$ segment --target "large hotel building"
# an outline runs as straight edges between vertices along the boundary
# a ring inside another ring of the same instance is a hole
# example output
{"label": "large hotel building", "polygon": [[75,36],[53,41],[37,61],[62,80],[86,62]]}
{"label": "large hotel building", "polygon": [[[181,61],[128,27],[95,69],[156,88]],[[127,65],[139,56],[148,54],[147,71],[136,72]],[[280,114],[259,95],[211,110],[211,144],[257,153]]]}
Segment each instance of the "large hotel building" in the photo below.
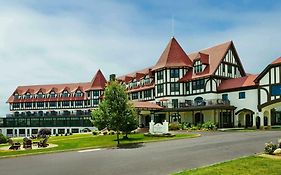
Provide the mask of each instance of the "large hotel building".
{"label": "large hotel building", "polygon": [[[173,36],[155,65],[115,78],[126,87],[129,98],[137,109],[140,127],[147,127],[150,121],[160,122],[164,120],[171,122],[184,122],[196,125],[208,121],[214,122],[219,128],[240,127],[253,127],[262,128],[281,124],[281,57],[268,65],[260,74],[256,75],[246,73],[241,62],[238,54],[232,41],[225,42],[193,53],[186,53]],[[98,106],[102,99],[105,86],[107,81],[99,69],[91,82],[81,83],[61,84],[18,86],[8,100],[10,107],[11,114],[6,117],[0,119],[0,131],[9,136],[28,136],[37,132],[41,128],[50,128],[53,134],[70,132],[75,133],[95,128],[91,122],[90,112]]]}

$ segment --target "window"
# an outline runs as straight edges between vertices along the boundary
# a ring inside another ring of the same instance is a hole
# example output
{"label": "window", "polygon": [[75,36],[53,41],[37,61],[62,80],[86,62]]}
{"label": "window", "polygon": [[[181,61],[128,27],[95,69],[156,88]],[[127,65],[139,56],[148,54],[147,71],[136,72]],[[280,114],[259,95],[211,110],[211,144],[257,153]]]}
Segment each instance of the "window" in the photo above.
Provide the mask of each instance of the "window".
{"label": "window", "polygon": [[68,97],[69,95],[68,91],[64,91],[61,95],[63,97]]}
{"label": "window", "polygon": [[130,87],[133,88],[135,88],[137,86],[137,82],[134,78],[133,82],[130,83]]}
{"label": "window", "polygon": [[44,107],[44,102],[37,102],[37,107]]}
{"label": "window", "polygon": [[80,91],[76,91],[75,96],[76,97],[82,97],[83,95],[84,94]]}
{"label": "window", "polygon": [[25,103],[25,107],[28,108],[32,107],[32,103],[28,102],[29,103]]}
{"label": "window", "polygon": [[62,106],[69,106],[70,102],[69,104],[69,101],[63,101],[62,104]]}
{"label": "window", "polygon": [[194,73],[198,73],[203,71],[203,67],[201,61],[196,61],[194,64]]}
{"label": "window", "polygon": [[50,96],[49,94],[50,98],[55,98],[56,95],[55,92],[51,91],[53,92],[50,92]]}
{"label": "window", "polygon": [[157,80],[161,80],[164,79],[164,71],[161,71],[157,72]]}
{"label": "window", "polygon": [[37,94],[37,98],[43,98],[43,93],[41,92]]}
{"label": "window", "polygon": [[239,92],[239,99],[245,99],[246,97],[245,92]]}
{"label": "window", "polygon": [[143,80],[144,84],[145,85],[150,83],[150,78],[146,78]]}
{"label": "window", "polygon": [[83,101],[75,101],[75,106],[82,106],[83,105]]}
{"label": "window", "polygon": [[225,72],[225,64],[222,64],[222,71]]}
{"label": "window", "polygon": [[170,86],[170,91],[173,92],[179,92],[180,88],[180,84],[178,83],[171,83]]}
{"label": "window", "polygon": [[20,103],[14,103],[13,106],[13,108],[20,108]]}
{"label": "window", "polygon": [[56,107],[56,102],[50,102],[49,105],[51,107]]}
{"label": "window", "polygon": [[232,66],[230,65],[227,66],[228,70],[228,73],[231,74],[232,72]]}
{"label": "window", "polygon": [[98,105],[99,104],[99,100],[98,99],[94,99],[93,101],[93,105]]}
{"label": "window", "polygon": [[26,93],[25,98],[27,99],[31,98],[31,97],[30,93]]}
{"label": "window", "polygon": [[173,108],[178,108],[178,99],[172,99],[172,104]]}
{"label": "window", "polygon": [[134,92],[133,94],[132,92],[132,100],[138,99],[138,92]]}
{"label": "window", "polygon": [[93,91],[93,96],[99,96],[99,92],[100,91],[97,90]]}
{"label": "window", "polygon": [[204,83],[205,83],[204,79],[200,79],[202,80],[196,80],[192,82],[192,88],[193,90],[204,89]]}
{"label": "window", "polygon": [[228,94],[222,94],[222,100],[224,101],[228,101]]}
{"label": "window", "polygon": [[147,98],[151,97],[151,90],[145,90],[144,93],[144,98]]}
{"label": "window", "polygon": [[159,84],[158,86],[157,84],[157,93],[163,93],[164,91],[164,85],[163,84]]}
{"label": "window", "polygon": [[19,99],[19,95],[18,94],[14,94],[14,99]]}
{"label": "window", "polygon": [[190,88],[189,86],[189,82],[187,82],[186,85],[186,92],[189,92]]}
{"label": "window", "polygon": [[179,69],[172,69],[171,68],[170,73],[171,78],[179,78]]}

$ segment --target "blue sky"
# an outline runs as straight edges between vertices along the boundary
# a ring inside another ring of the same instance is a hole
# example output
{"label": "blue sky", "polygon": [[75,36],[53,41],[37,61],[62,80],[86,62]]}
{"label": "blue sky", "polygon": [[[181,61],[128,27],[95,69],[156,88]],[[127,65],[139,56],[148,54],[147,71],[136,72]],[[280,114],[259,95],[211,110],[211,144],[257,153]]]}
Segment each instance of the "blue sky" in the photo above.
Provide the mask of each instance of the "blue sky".
{"label": "blue sky", "polygon": [[97,70],[101,69],[107,78],[112,73],[119,75],[125,74],[155,64],[172,35],[172,17],[174,17],[174,35],[187,53],[198,50],[227,41],[233,40],[246,71],[252,73],[259,73],[271,62],[281,55],[280,45],[281,41],[281,1],[273,0],[242,0],[238,1],[212,0],[189,0],[160,0],[141,0],[137,1],[125,0],[114,1],[104,0],[40,0],[23,0],[0,1],[0,70],[2,76],[0,80],[0,117],[9,112],[8,106],[5,102],[18,85],[81,82],[90,81]]}

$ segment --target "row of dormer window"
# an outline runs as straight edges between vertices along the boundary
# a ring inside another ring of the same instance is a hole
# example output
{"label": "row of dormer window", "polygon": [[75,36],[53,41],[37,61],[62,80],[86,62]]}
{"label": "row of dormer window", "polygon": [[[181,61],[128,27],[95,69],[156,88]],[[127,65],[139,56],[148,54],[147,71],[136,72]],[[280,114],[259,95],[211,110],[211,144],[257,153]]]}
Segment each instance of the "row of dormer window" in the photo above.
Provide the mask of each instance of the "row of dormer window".
{"label": "row of dormer window", "polygon": [[[81,91],[79,91],[79,90],[74,93],[69,93],[69,92],[65,90],[65,91],[61,92],[63,93],[58,94],[53,91],[52,91],[48,94],[43,94],[42,92],[36,93],[38,94],[33,94],[33,95],[28,92],[26,94],[22,95],[20,95],[16,93],[14,95],[14,99],[22,99],[39,98],[48,98],[65,97],[83,97],[84,95],[85,94]],[[100,91],[97,90],[93,91],[93,96],[99,96],[99,92]],[[88,97],[90,97],[90,93],[89,92],[87,93]]]}

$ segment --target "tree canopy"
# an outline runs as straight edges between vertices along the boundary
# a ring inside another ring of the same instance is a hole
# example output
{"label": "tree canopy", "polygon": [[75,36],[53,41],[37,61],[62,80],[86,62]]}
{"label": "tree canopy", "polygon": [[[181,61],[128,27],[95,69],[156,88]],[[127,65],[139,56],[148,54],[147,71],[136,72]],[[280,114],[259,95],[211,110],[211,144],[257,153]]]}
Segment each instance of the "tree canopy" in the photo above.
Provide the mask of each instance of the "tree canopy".
{"label": "tree canopy", "polygon": [[92,111],[92,115],[94,126],[98,127],[99,130],[106,128],[110,130],[113,130],[117,132],[117,141],[119,145],[119,132],[121,131],[125,133],[126,133],[126,138],[128,133],[137,128],[137,122],[136,117],[137,117],[135,109],[129,101],[128,98],[125,88],[120,84],[116,81],[113,81],[109,82],[105,89],[103,101],[99,104],[98,108]]}

